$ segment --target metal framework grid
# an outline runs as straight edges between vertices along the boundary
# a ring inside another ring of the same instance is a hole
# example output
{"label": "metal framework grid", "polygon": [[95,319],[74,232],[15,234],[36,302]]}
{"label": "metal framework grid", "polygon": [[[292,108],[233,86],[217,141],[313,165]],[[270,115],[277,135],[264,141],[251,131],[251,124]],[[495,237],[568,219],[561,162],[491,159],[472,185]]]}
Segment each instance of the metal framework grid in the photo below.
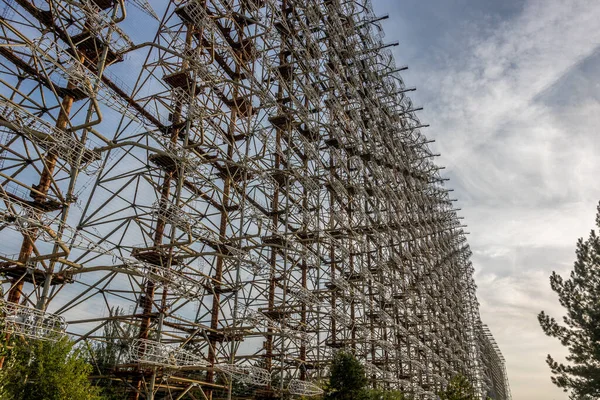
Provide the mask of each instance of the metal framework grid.
{"label": "metal framework grid", "polygon": [[[2,209],[0,269],[6,299],[0,304],[5,333],[45,339],[63,331],[82,342],[118,341],[128,345],[111,372],[131,385],[131,398],[183,398],[199,390],[207,398],[265,398],[319,395],[332,356],[340,349],[352,350],[363,363],[374,387],[403,390],[419,399],[432,399],[457,372],[466,374],[482,394],[510,400],[504,362],[490,333],[481,325],[470,256],[462,225],[436,166],[412,102],[391,53],[368,0],[189,0],[156,2],[157,11],[145,0],[5,0],[0,16],[0,201]],[[111,325],[120,337],[106,336]]]}

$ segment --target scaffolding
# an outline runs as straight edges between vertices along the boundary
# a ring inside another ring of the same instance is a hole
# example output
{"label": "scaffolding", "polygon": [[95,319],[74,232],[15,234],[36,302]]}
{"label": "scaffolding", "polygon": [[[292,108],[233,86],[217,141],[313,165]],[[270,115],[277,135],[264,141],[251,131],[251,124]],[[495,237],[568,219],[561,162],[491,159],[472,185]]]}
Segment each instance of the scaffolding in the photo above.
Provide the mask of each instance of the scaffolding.
{"label": "scaffolding", "polygon": [[[466,374],[482,394],[498,400],[511,399],[503,360],[489,332],[481,325],[466,234],[432,153],[411,100],[393,56],[369,0],[188,0],[147,2],[142,0],[10,0],[0,12],[0,208],[2,240],[0,258],[4,298],[0,304],[4,333],[45,340],[67,334],[78,342],[127,343],[127,351],[111,369],[113,376],[128,383],[132,399],[184,398],[194,387],[213,399],[319,396],[335,352],[349,350],[364,364],[372,387],[399,390],[429,400],[457,373]],[[121,337],[108,337],[107,325],[125,324]]]}
{"label": "scaffolding", "polygon": [[482,386],[480,390],[490,398],[510,399],[512,398],[506,369],[505,360],[496,342],[487,325],[483,324],[479,328],[479,343],[481,347],[481,360],[482,362],[480,375],[482,378],[480,381]]}

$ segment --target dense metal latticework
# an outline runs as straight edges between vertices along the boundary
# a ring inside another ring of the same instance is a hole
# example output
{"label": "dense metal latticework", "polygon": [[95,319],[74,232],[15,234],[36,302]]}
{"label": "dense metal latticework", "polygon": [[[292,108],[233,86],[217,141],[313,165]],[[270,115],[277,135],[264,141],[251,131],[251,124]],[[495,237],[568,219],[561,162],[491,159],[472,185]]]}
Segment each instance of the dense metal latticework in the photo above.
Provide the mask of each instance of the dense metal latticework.
{"label": "dense metal latticework", "polygon": [[117,342],[127,347],[110,369],[115,378],[128,382],[132,398],[183,398],[200,390],[206,398],[264,398],[319,395],[333,355],[342,348],[352,351],[364,364],[373,386],[404,391],[420,399],[432,399],[456,373],[465,373],[480,391],[497,399],[510,399],[501,356],[480,321],[469,249],[462,228],[418,120],[399,72],[368,0],[205,0],[155,1],[154,8],[144,0],[5,0],[0,19],[0,159],[2,235],[0,262],[5,298],[1,304],[5,333],[45,339],[65,331],[79,342]]}
{"label": "dense metal latticework", "polygon": [[512,399],[504,358],[498,346],[489,329],[486,325],[481,325],[479,333],[479,341],[481,348],[480,352],[482,361],[481,380],[481,385],[482,392],[488,397],[492,399]]}

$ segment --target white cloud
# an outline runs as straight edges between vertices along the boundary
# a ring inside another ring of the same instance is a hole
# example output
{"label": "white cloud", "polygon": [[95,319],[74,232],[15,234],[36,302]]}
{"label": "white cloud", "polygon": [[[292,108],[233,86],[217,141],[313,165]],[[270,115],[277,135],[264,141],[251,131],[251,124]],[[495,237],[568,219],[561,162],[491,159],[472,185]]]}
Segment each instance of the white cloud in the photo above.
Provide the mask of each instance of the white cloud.
{"label": "white cloud", "polygon": [[[600,197],[597,175],[600,170],[600,142],[596,131],[600,121],[600,86],[589,86],[590,82],[582,77],[581,66],[585,60],[600,63],[595,57],[600,41],[597,23],[600,19],[600,3],[587,0],[527,0],[521,13],[510,19],[491,25],[487,23],[495,17],[461,23],[462,31],[449,31],[457,41],[444,37],[439,53],[415,59],[406,81],[419,87],[416,97],[426,106],[421,118],[432,126],[428,134],[437,140],[436,149],[442,153],[441,164],[448,166],[449,186],[454,188],[471,234],[468,239],[473,249],[482,317],[491,328],[507,360],[514,400],[531,400],[566,399],[566,395],[549,382],[550,373],[544,361],[547,352],[561,356],[565,352],[556,340],[545,337],[536,319],[537,313],[543,309],[558,317],[563,313],[549,286],[548,276],[552,270],[566,272],[572,266],[576,238],[586,235],[593,226],[596,203]],[[388,26],[388,38],[392,37],[394,29]],[[414,44],[408,53],[414,53]]]}

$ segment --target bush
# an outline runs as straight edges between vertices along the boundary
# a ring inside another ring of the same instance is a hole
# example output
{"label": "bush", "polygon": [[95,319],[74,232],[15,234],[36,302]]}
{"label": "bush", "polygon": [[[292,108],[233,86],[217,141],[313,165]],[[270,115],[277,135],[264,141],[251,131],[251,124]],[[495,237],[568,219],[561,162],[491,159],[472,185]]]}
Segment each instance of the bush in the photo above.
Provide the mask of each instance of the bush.
{"label": "bush", "polygon": [[451,379],[446,388],[445,391],[438,393],[440,400],[479,400],[480,397],[476,395],[475,390],[469,380],[465,376],[461,375],[458,375]]}
{"label": "bush", "polygon": [[331,372],[328,391],[325,398],[328,400],[342,400],[359,399],[364,398],[363,389],[368,383],[365,373],[364,366],[357,360],[353,354],[341,351],[334,356],[331,367]]}
{"label": "bush", "polygon": [[84,360],[79,350],[74,348],[74,343],[65,336],[55,341],[46,341],[36,340],[26,341],[19,339],[13,340],[12,347],[4,346],[7,351],[3,368],[0,372],[0,398],[16,400],[38,399],[45,400],[101,400],[98,389],[90,384],[88,377],[92,369],[91,365]]}
{"label": "bush", "polygon": [[389,391],[378,389],[372,389],[367,391],[367,395],[369,400],[404,400],[406,399],[403,393],[399,391]]}
{"label": "bush", "polygon": [[404,395],[398,391],[389,391],[378,389],[367,389],[368,381],[366,376],[364,367],[356,358],[353,354],[341,351],[335,355],[331,367],[331,373],[328,387],[326,391],[325,400],[405,400]]}

